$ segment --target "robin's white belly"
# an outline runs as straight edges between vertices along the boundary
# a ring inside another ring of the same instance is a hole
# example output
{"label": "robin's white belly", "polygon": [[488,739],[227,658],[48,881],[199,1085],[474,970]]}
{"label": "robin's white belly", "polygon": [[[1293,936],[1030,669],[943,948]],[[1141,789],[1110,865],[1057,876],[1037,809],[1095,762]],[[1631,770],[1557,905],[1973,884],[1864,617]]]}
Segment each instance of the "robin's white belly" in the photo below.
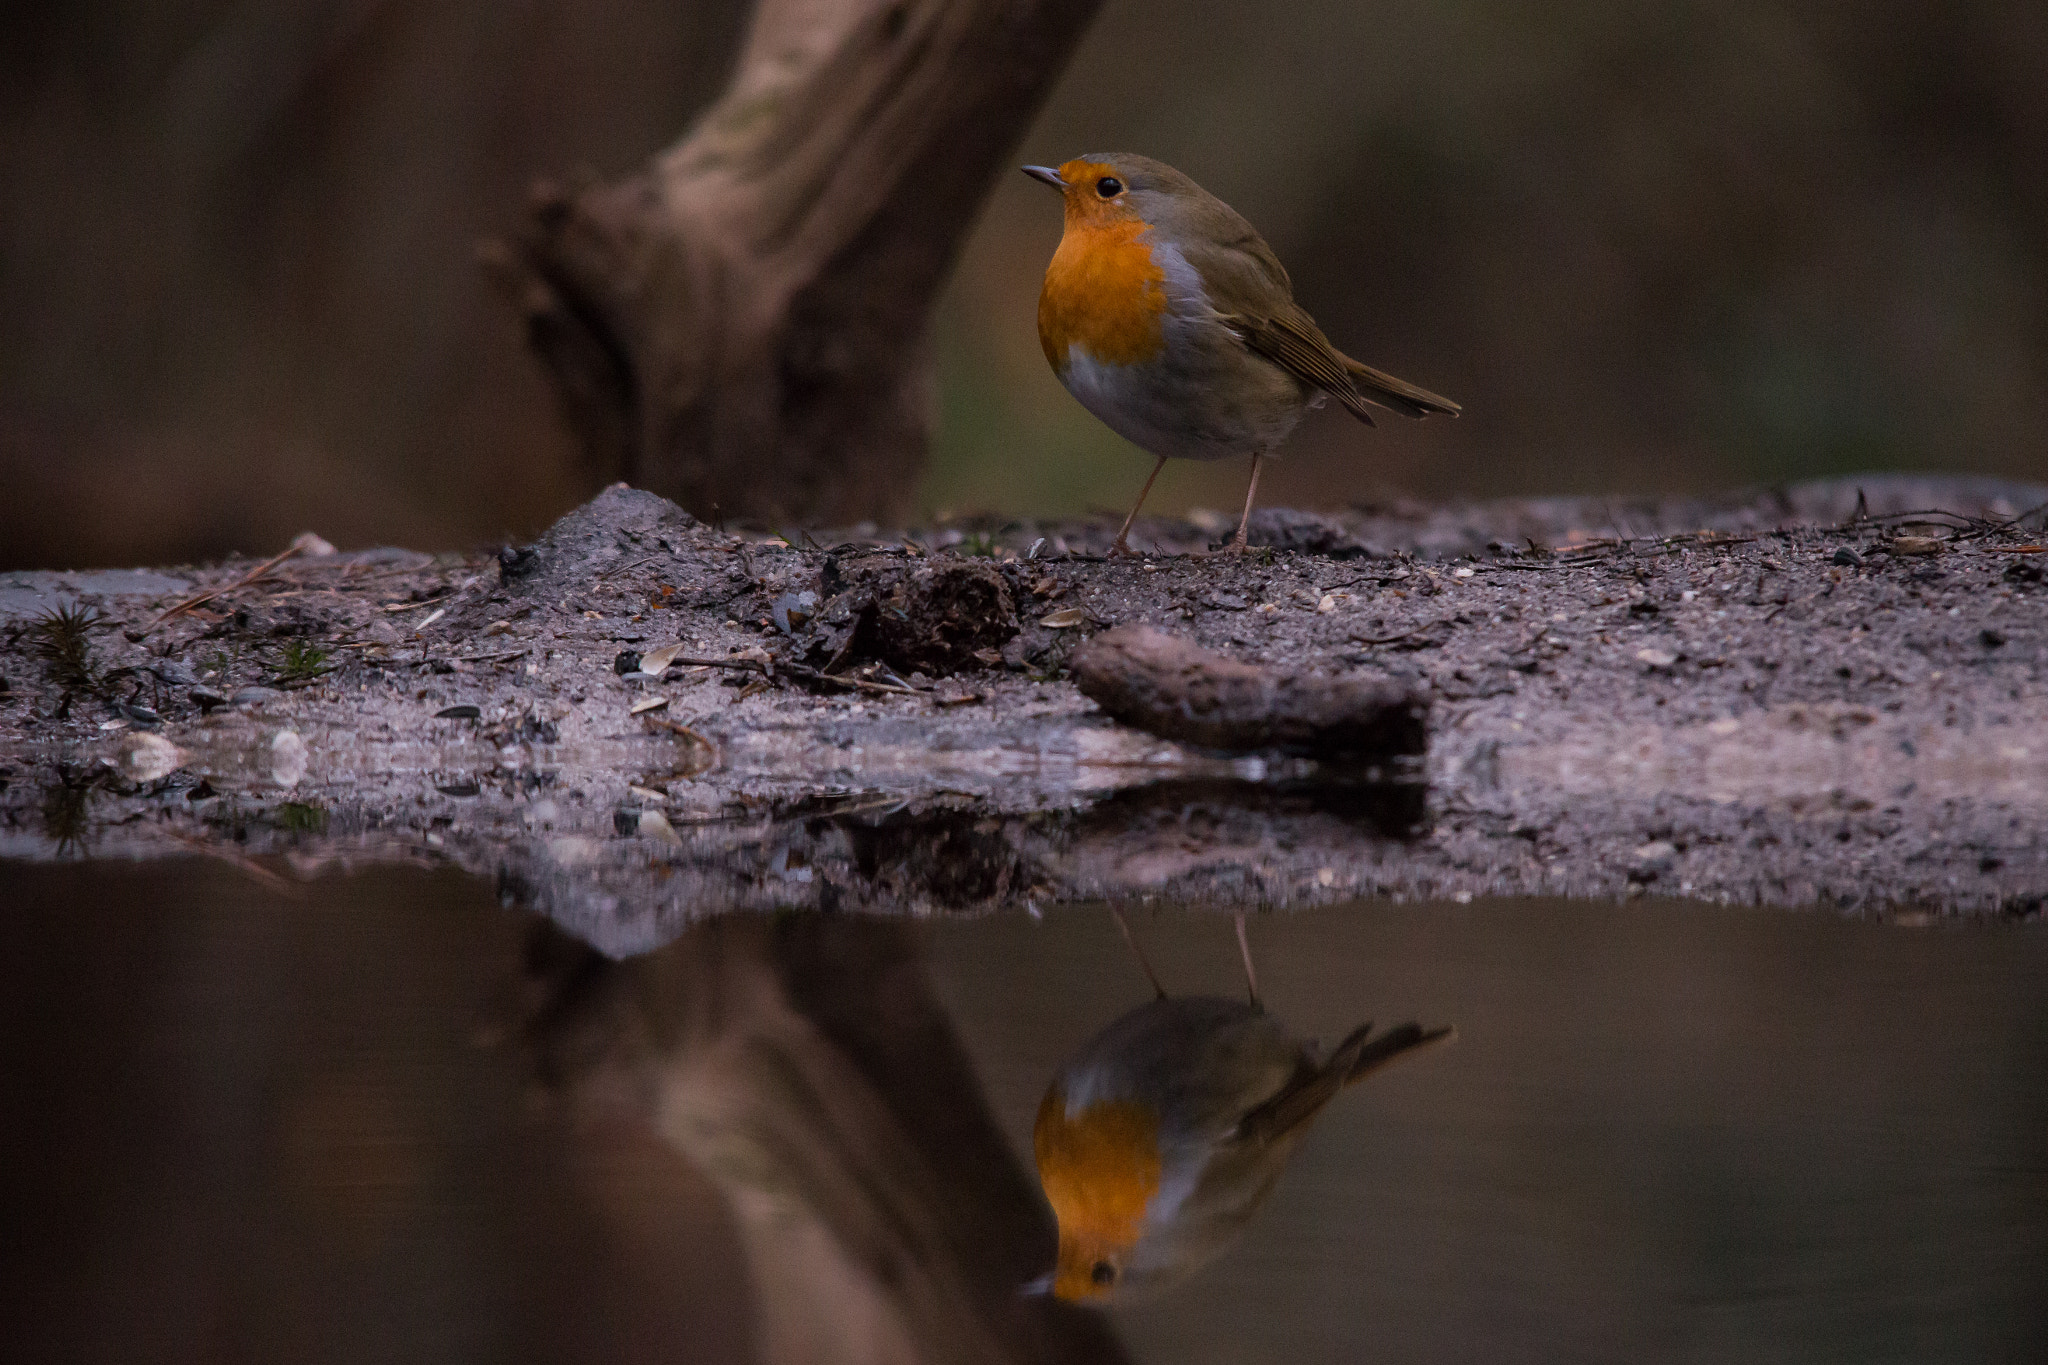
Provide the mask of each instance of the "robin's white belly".
{"label": "robin's white belly", "polygon": [[[1293,429],[1308,405],[1297,383],[1276,368],[1246,353],[1217,364],[1214,343],[1193,349],[1198,365],[1179,364],[1167,357],[1134,364],[1102,363],[1079,344],[1071,346],[1058,376],[1076,400],[1118,434],[1159,457],[1211,460],[1273,451]],[[1219,391],[1225,384],[1238,393],[1232,398]]]}

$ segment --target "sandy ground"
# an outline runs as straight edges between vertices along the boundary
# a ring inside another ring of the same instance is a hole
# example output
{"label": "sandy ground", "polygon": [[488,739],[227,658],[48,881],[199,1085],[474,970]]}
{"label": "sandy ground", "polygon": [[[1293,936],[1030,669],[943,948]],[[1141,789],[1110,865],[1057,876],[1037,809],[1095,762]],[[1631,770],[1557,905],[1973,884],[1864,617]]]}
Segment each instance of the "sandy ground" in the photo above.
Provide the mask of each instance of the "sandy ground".
{"label": "sandy ground", "polygon": [[[1143,558],[1104,560],[1109,524],[968,523],[879,538],[871,528],[776,537],[707,528],[654,496],[614,489],[562,521],[536,545],[492,559],[386,550],[174,569],[0,576],[0,857],[215,856],[277,883],[369,860],[449,861],[483,873],[614,952],[645,948],[716,910],[802,906],[936,912],[1031,900],[1148,896],[1227,906],[1279,906],[1356,897],[1667,894],[1905,915],[2037,915],[2048,895],[2048,599],[2041,487],[1976,480],[1875,478],[1684,502],[1585,498],[1257,515],[1253,554],[1199,554],[1217,527],[1143,523]],[[1146,623],[1245,661],[1322,674],[1361,670],[1414,686],[1429,702],[1429,752],[1422,762],[1390,770],[1189,749],[1113,723],[1075,689],[1062,663],[1080,640],[1119,623]],[[81,673],[50,611],[94,612]]]}

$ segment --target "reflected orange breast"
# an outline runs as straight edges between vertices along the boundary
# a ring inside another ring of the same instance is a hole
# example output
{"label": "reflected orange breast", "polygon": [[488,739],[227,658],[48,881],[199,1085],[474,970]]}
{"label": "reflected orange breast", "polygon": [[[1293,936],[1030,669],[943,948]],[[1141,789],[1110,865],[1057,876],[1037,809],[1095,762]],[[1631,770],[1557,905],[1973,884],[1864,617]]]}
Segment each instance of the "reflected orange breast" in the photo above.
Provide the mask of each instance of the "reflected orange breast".
{"label": "reflected orange breast", "polygon": [[1129,1246],[1138,1240],[1146,1206],[1160,1187],[1162,1169],[1157,1116],[1146,1106],[1127,1101],[1100,1102],[1070,1117],[1064,1098],[1056,1089],[1043,1101],[1034,1126],[1034,1152],[1044,1190],[1058,1217],[1063,1241],[1076,1237],[1112,1246]]}
{"label": "reflected orange breast", "polygon": [[1154,260],[1150,245],[1141,239],[1148,226],[1135,218],[1098,224],[1070,222],[1048,268],[1039,305],[1039,333],[1046,357],[1057,372],[1065,371],[1069,350],[1078,344],[1099,362],[1123,365],[1154,359],[1164,349],[1163,315],[1167,306],[1164,272]]}

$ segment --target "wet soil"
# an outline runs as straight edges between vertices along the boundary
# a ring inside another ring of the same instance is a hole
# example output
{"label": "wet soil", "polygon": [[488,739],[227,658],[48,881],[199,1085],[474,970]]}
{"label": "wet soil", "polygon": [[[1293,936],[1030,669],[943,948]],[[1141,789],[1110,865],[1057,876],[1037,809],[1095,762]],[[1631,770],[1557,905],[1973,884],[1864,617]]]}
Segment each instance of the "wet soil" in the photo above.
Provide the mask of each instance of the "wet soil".
{"label": "wet soil", "polygon": [[[948,911],[1026,900],[1157,896],[1242,907],[1392,897],[1659,894],[1908,914],[2038,915],[2048,891],[2048,595],[2040,486],[1889,476],[1700,500],[1557,499],[1255,516],[1253,554],[1206,555],[1215,527],[1145,522],[1142,558],[1103,559],[1113,525],[968,522],[883,538],[870,528],[780,536],[713,529],[650,494],[611,489],[527,548],[464,557],[381,550],[179,569],[0,577],[0,857],[221,856],[262,880],[370,861],[448,862],[483,873],[615,952],[664,942],[690,920],[735,906]],[[1082,641],[1127,623],[1147,625],[1242,662],[1307,675],[1381,679],[1427,706],[1427,756],[1405,767],[1201,749],[1117,724],[1077,691],[1066,662]]]}

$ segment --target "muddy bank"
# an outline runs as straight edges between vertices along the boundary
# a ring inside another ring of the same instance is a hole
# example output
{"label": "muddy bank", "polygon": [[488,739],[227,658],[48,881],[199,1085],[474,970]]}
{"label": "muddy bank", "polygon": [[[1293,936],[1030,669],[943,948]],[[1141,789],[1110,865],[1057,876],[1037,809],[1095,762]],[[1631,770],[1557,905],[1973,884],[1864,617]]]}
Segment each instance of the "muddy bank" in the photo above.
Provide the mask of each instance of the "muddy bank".
{"label": "muddy bank", "polygon": [[[1200,556],[1202,527],[1149,521],[1136,538],[1158,554],[1108,562],[1108,523],[966,523],[882,539],[869,529],[779,537],[714,530],[650,495],[613,489],[532,545],[489,557],[302,550],[271,564],[0,577],[0,854],[11,858],[216,856],[282,880],[369,860],[455,862],[616,950],[662,942],[692,918],[726,909],[806,906],[935,912],[1026,901],[1157,895],[1217,904],[1285,905],[1358,896],[1631,895],[1645,890],[1719,900],[1981,915],[2034,915],[2048,893],[2048,607],[2040,487],[1973,480],[1862,479],[1705,501],[1566,499],[1320,514],[1267,510],[1253,524],[1267,548],[1241,558]],[[1122,624],[1145,624],[1249,665],[1375,680],[1427,707],[1427,756],[1369,771],[1289,756],[1205,751],[1117,724],[1077,691],[1065,662],[1083,640]]]}

